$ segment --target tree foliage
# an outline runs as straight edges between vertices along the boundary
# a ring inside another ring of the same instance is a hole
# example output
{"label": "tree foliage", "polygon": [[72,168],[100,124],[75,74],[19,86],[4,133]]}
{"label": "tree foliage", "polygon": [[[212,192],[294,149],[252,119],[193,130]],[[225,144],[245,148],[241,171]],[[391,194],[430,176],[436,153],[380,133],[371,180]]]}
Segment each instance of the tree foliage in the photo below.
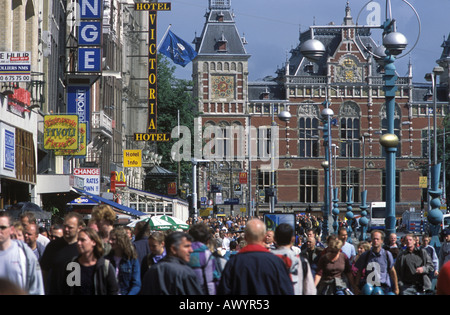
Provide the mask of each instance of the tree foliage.
{"label": "tree foliage", "polygon": [[[173,129],[178,126],[178,114],[180,126],[184,126],[188,127],[193,135],[193,123],[197,113],[191,90],[193,85],[192,81],[174,78],[175,67],[172,62],[161,54],[158,55],[157,90],[158,109],[157,116],[157,128],[158,133],[166,133],[171,134]],[[156,153],[163,157],[160,166],[178,175],[178,167],[180,167],[180,184],[189,183],[192,187],[192,166],[190,161],[182,161],[178,163],[172,160],[171,155],[171,150],[173,145],[177,139],[175,138],[168,142],[161,142],[155,143],[156,149]],[[152,192],[167,194],[167,184],[171,181],[177,181],[176,178],[171,180],[165,179],[150,178],[146,183],[146,189]]]}

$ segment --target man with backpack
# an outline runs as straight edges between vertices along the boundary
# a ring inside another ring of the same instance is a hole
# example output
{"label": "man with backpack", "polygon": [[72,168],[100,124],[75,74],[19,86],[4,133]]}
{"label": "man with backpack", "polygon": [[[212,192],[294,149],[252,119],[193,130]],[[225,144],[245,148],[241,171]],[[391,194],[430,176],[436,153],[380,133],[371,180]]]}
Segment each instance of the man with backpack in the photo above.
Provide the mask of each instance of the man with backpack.
{"label": "man with backpack", "polygon": [[308,261],[295,252],[292,248],[295,239],[293,227],[286,223],[282,223],[275,229],[274,239],[277,245],[277,249],[271,250],[271,252],[282,259],[285,264],[290,276],[293,286],[295,295],[316,295],[317,291]]}
{"label": "man with backpack", "polygon": [[385,235],[381,230],[373,230],[371,233],[371,239],[372,245],[371,249],[361,254],[358,260],[356,261],[355,266],[358,270],[355,278],[356,280],[361,279],[359,290],[367,283],[375,287],[381,287],[385,294],[392,292],[398,295],[399,293],[399,289],[396,271],[394,267],[394,260],[391,252],[383,248],[383,244]]}
{"label": "man with backpack", "polygon": [[407,234],[405,237],[406,245],[406,249],[401,252],[397,258],[395,264],[395,268],[398,275],[399,286],[401,295],[414,295],[427,293],[431,292],[432,286],[430,278],[428,276],[429,273],[434,271],[433,263],[431,258],[425,249],[416,246],[415,238],[413,234]]}

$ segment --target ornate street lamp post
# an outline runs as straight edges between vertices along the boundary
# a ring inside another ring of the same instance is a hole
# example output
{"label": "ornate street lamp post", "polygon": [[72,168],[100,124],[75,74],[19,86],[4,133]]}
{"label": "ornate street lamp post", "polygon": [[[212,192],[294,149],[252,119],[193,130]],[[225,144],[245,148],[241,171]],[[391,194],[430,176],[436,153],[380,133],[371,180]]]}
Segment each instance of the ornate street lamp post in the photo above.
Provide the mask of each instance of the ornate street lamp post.
{"label": "ornate street lamp post", "polygon": [[[439,251],[440,247],[440,243],[438,235],[443,216],[442,212],[440,209],[441,203],[440,198],[442,191],[439,187],[441,163],[438,163],[437,156],[437,76],[444,72],[443,68],[439,66],[433,68],[433,73],[425,76],[426,79],[432,81],[433,95],[433,139],[434,141],[433,146],[434,150],[433,155],[433,165],[431,168],[431,187],[429,194],[431,198],[430,203],[431,209],[428,214],[427,218],[431,225],[430,230],[431,238],[430,245],[435,247]],[[430,157],[431,152],[429,152]]]}

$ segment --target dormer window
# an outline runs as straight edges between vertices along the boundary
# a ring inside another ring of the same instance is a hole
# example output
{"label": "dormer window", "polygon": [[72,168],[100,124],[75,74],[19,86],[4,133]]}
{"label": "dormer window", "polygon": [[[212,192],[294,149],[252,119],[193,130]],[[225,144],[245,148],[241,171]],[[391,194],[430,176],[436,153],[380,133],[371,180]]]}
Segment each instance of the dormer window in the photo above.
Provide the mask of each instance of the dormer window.
{"label": "dormer window", "polygon": [[314,70],[313,64],[309,64],[305,66],[305,72],[311,74],[315,71]]}
{"label": "dormer window", "polygon": [[225,13],[222,12],[218,13],[216,18],[218,22],[223,22],[224,20],[224,14]]}
{"label": "dormer window", "polygon": [[270,95],[269,91],[266,87],[265,91],[261,92],[260,97],[260,99],[266,100],[269,99],[269,95]]}
{"label": "dormer window", "polygon": [[227,44],[228,42],[223,33],[222,32],[221,38],[217,41],[216,46],[217,47],[217,51],[222,52],[226,52],[227,50]]}

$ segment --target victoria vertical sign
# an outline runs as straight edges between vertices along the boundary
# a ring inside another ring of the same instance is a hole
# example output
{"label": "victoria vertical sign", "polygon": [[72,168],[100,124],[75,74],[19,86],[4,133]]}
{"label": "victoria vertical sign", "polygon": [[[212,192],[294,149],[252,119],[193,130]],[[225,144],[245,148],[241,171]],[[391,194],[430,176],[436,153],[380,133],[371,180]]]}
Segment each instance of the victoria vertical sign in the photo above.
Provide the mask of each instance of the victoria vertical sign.
{"label": "victoria vertical sign", "polygon": [[154,2],[152,3],[135,3],[135,11],[148,11],[149,17],[148,44],[149,44],[148,57],[148,129],[146,134],[143,133],[135,134],[134,141],[168,141],[170,137],[167,133],[158,137],[150,136],[150,134],[157,134],[157,77],[157,41],[156,37],[157,31],[157,11],[171,11],[171,3],[165,2]]}

